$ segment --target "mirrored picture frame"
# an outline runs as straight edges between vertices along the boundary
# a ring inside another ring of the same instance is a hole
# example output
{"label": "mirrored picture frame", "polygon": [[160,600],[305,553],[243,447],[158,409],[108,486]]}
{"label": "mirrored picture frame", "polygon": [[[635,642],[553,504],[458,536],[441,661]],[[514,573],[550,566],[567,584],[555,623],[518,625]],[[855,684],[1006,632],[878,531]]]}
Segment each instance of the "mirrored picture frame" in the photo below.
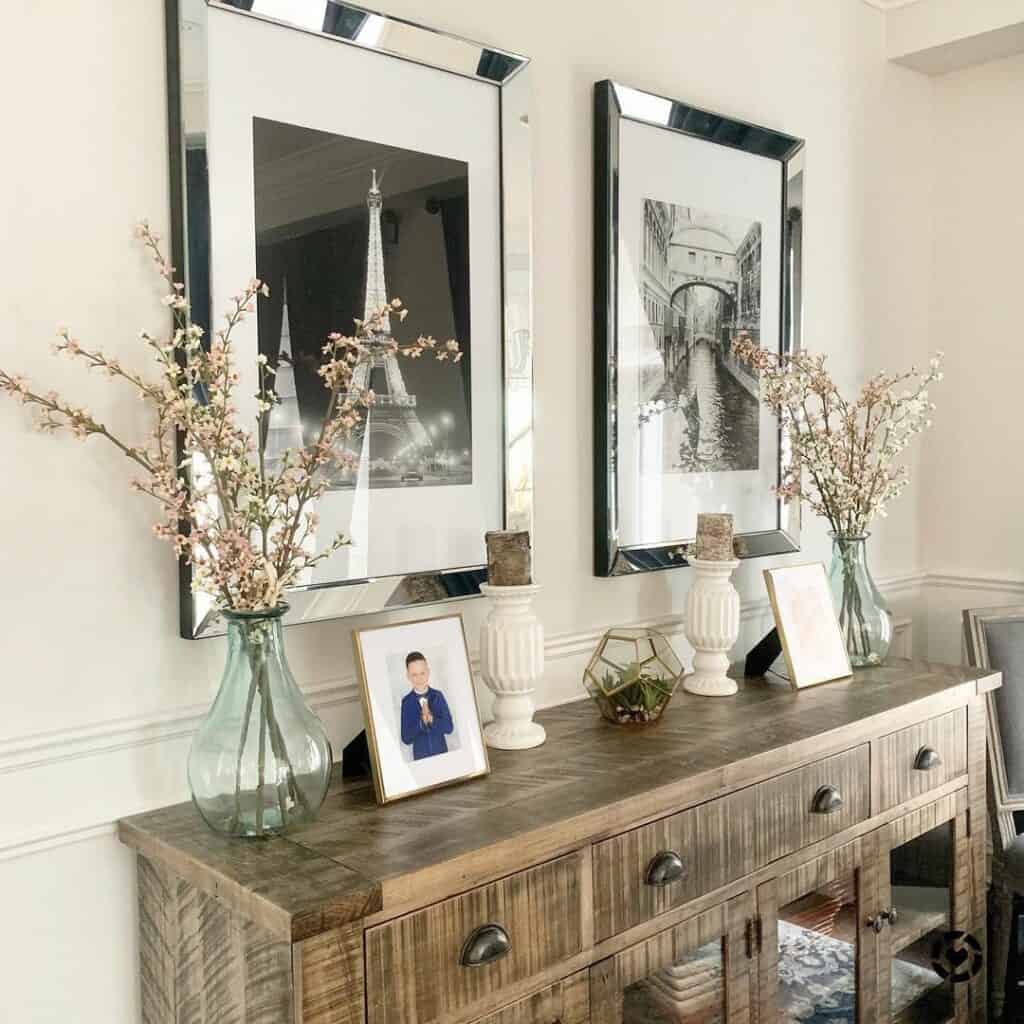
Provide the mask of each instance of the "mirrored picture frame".
{"label": "mirrored picture frame", "polygon": [[758,557],[800,550],[800,506],[780,500],[773,491],[787,470],[787,438],[759,401],[757,377],[732,357],[730,338],[742,333],[783,354],[800,348],[802,305],[802,243],[805,178],[804,141],[798,138],[607,80],[594,85],[594,573],[606,577],[687,566],[686,548],[695,538],[697,512],[730,512],[735,518],[738,557]]}
{"label": "mirrored picture frame", "polygon": [[[460,365],[367,366],[367,384],[378,392],[360,455],[360,471],[328,491],[317,510],[326,540],[339,528],[354,540],[288,593],[286,625],[474,598],[486,576],[485,531],[533,529],[533,408],[530,111],[529,58],[336,0],[165,0],[170,158],[172,261],[184,281],[194,320],[209,332],[233,290],[254,275],[270,283],[271,297],[260,301],[250,329],[234,335],[240,363],[255,366],[257,354],[291,356],[288,382],[277,390],[291,399],[291,417],[282,416],[282,436],[299,437],[316,402],[313,354],[319,331],[350,331],[373,295],[402,296],[412,336],[457,337],[464,354]],[[181,634],[188,639],[224,633],[213,602],[192,590],[189,566],[180,570]],[[374,241],[383,254],[373,266]]]}

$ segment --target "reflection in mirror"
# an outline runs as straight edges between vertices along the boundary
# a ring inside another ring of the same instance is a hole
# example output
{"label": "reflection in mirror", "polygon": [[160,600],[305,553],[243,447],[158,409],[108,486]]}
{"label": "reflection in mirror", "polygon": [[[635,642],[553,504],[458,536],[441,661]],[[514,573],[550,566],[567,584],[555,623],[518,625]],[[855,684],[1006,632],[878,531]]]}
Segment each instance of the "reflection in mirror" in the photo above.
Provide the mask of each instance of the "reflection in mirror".
{"label": "reflection in mirror", "polygon": [[530,84],[526,75],[519,75],[504,86],[502,93],[502,150],[505,155],[503,188],[503,257],[505,296],[505,424],[507,529],[532,531],[533,522],[533,399],[532,290],[530,178]]}
{"label": "reflection in mirror", "polygon": [[211,0],[212,3],[242,11],[306,31],[323,34],[368,48],[376,49],[468,76],[489,80],[497,84],[503,84],[528,62],[525,58],[484,46],[469,40],[435,31],[353,5],[327,0]]}

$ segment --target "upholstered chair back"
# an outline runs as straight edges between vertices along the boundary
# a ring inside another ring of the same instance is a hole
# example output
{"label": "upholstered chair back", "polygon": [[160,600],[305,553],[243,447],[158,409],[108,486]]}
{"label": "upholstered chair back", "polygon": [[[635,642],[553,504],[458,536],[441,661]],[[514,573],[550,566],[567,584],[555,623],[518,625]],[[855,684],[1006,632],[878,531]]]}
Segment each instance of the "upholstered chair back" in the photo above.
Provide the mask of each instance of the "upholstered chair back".
{"label": "upholstered chair back", "polygon": [[968,660],[971,665],[1001,671],[1003,679],[1002,687],[988,694],[989,758],[994,816],[993,829],[1006,847],[1016,835],[1012,811],[1024,811],[1024,606],[1010,606],[996,608],[970,609],[964,612],[964,628]]}

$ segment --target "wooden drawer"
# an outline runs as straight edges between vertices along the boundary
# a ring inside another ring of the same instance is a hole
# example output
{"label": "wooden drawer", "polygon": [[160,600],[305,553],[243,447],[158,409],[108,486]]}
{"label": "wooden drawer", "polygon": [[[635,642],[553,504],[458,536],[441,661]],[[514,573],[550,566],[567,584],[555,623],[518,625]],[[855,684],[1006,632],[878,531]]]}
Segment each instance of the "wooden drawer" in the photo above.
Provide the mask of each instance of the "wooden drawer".
{"label": "wooden drawer", "polygon": [[516,1002],[484,1018],[478,1019],[474,1024],[589,1024],[590,1019],[589,998],[589,971],[581,971],[531,996]]}
{"label": "wooden drawer", "polygon": [[875,766],[879,804],[874,813],[880,813],[932,790],[967,773],[967,747],[966,708],[958,708],[953,711],[883,737],[875,743]]}
{"label": "wooden drawer", "polygon": [[[596,844],[594,848],[594,892],[595,940],[601,941],[713,890],[743,873],[744,865],[729,865],[726,851],[727,807],[732,797],[713,801],[681,812]],[[673,877],[668,879],[650,878],[651,870],[667,863],[671,855],[679,858]]]}
{"label": "wooden drawer", "polygon": [[[366,931],[367,1017],[369,1024],[427,1024],[493,998],[493,1005],[500,1005],[503,988],[523,982],[581,951],[581,855],[573,854],[478,888]],[[469,941],[482,927],[498,925],[508,937],[508,952],[480,966],[463,966]]]}
{"label": "wooden drawer", "polygon": [[[690,901],[806,845],[842,831],[869,817],[869,745],[864,745],[600,842],[594,846],[594,894],[595,938],[598,942]],[[652,884],[649,875],[661,857],[671,854],[679,858],[682,873],[666,884]],[[826,786],[836,787],[841,803],[826,813],[813,810],[814,797]]]}
{"label": "wooden drawer", "polygon": [[[758,784],[755,791],[752,831],[747,831],[751,823],[748,817],[744,824],[747,841],[756,849],[756,865],[760,867],[790,853],[842,831],[868,818],[870,814],[870,767],[869,744],[862,745]],[[835,790],[840,802],[827,808],[827,787]]]}

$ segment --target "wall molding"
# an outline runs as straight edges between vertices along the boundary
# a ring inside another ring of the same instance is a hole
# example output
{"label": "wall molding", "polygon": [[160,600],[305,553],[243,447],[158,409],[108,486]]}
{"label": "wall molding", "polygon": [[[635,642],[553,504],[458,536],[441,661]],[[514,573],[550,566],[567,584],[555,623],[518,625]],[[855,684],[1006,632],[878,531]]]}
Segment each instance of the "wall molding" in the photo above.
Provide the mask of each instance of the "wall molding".
{"label": "wall molding", "polygon": [[[195,731],[209,707],[209,703],[184,707],[146,716],[116,718],[77,728],[36,733],[0,741],[0,774],[27,770],[61,762],[187,737]],[[608,626],[562,633],[545,638],[545,656],[547,663],[591,653]],[[303,690],[309,704],[318,713],[330,707],[359,700],[358,681],[352,673]],[[659,629],[670,636],[682,631],[682,614],[675,614],[631,622],[629,626]],[[746,620],[771,612],[767,599],[744,602],[742,618]],[[478,655],[473,654],[473,672],[479,671]]]}
{"label": "wall molding", "polygon": [[880,11],[885,12],[912,5],[921,1],[919,0],[861,0],[867,5]]}
{"label": "wall molding", "polygon": [[996,594],[1005,594],[1013,596],[1024,595],[1024,578],[1017,578],[1001,576],[993,576],[980,573],[975,574],[950,571],[926,573],[924,577],[924,585],[929,589],[961,590],[968,591],[985,591]]}
{"label": "wall molding", "polygon": [[[0,741],[0,774],[30,769],[63,761],[189,736],[195,731],[209,707],[207,703],[144,716],[112,719],[77,728],[36,733]],[[561,633],[545,638],[545,659],[550,662],[590,653],[608,627],[602,626],[579,631]],[[359,699],[358,682],[353,674],[303,690],[309,704],[316,711]],[[682,632],[682,613],[630,622],[630,627],[659,629],[670,636]],[[744,602],[740,616],[746,621],[771,611],[766,598]],[[472,657],[474,673],[479,670],[478,654]]]}
{"label": "wall molding", "polygon": [[[57,763],[191,736],[210,707],[207,702],[147,716],[113,719],[74,729],[37,733],[0,742],[0,775],[10,772],[27,770]],[[303,690],[311,706],[317,711],[359,699],[356,679],[352,676]]]}
{"label": "wall molding", "polygon": [[97,825],[75,828],[49,834],[43,837],[0,844],[0,863],[47,852],[65,846],[116,835],[116,822],[105,822]]}
{"label": "wall molding", "polygon": [[[111,719],[72,729],[41,732],[0,741],[0,776],[43,770],[69,762],[103,757],[121,751],[134,751],[161,744],[187,740],[193,734],[207,711],[208,704],[181,707],[150,715]],[[67,845],[113,834],[115,825],[109,820],[33,836],[19,836],[9,841],[0,840],[0,861],[36,854]],[[556,634],[546,637],[545,655],[548,665],[589,656],[608,626],[597,626]],[[944,581],[953,580],[959,587],[981,588],[986,581],[983,576],[959,576],[947,573],[933,577],[923,573],[908,573],[879,580],[880,587],[890,596],[912,593],[928,585],[952,585]],[[317,712],[360,701],[357,679],[351,674],[303,690],[312,708]],[[771,609],[766,597],[743,601],[740,620],[750,629],[770,623]],[[633,621],[631,626],[655,628],[674,638],[683,632],[682,612]],[[996,587],[1018,587],[1014,592],[1024,593],[1024,581],[995,580]],[[910,619],[897,619],[897,631],[909,637]],[[544,707],[562,703],[565,698],[556,696]],[[479,664],[474,654],[473,667],[476,672]]]}

